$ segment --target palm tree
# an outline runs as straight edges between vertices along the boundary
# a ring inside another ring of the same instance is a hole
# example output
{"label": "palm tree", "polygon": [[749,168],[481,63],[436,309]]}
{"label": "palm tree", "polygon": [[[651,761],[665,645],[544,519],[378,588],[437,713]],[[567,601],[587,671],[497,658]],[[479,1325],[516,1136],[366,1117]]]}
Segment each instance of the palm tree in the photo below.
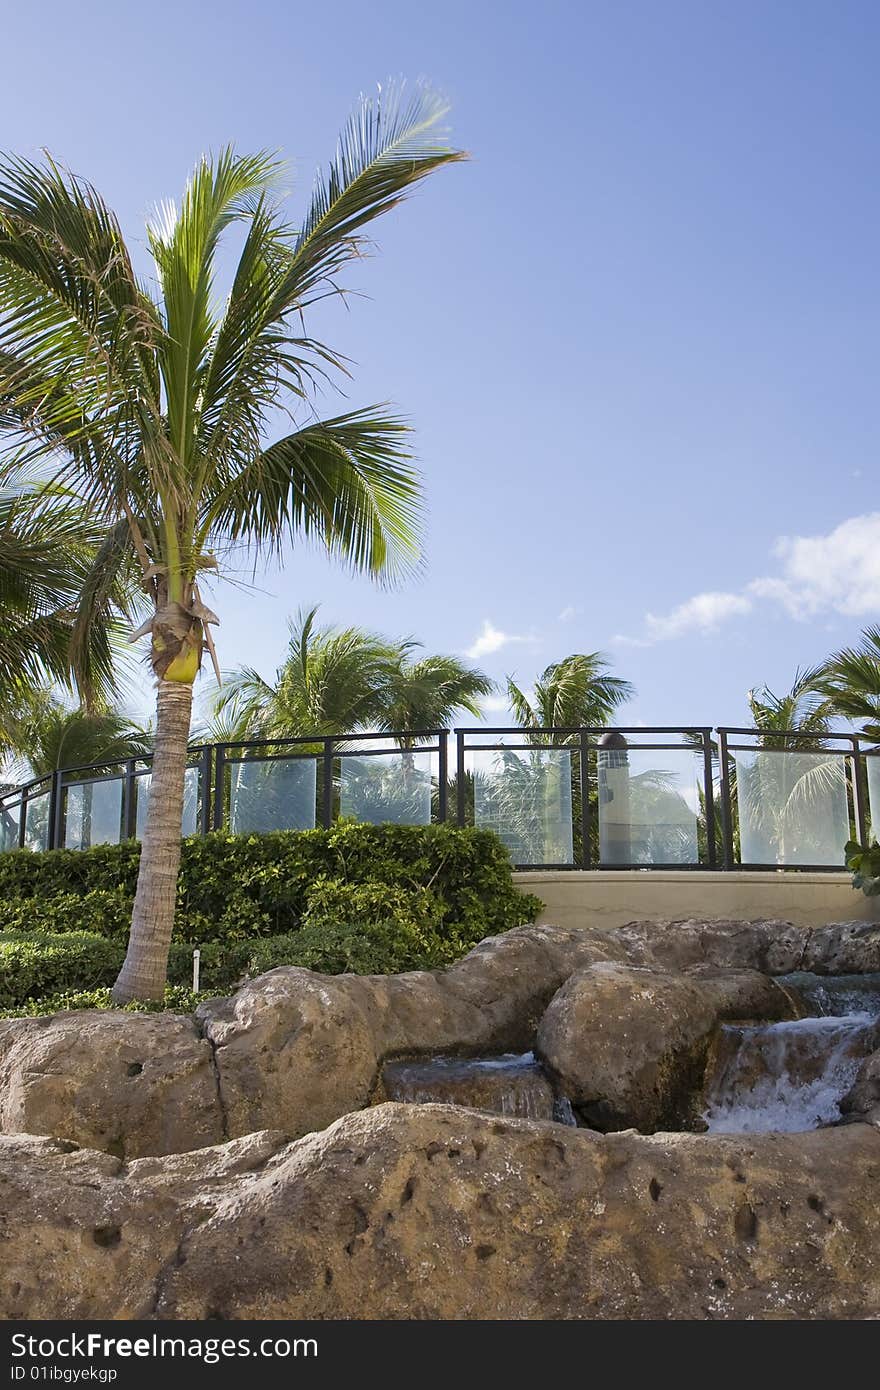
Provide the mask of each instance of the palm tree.
{"label": "palm tree", "polygon": [[[445,106],[423,88],[408,98],[400,89],[362,102],[342,132],[337,153],[298,227],[287,224],[276,197],[280,165],[269,155],[241,156],[229,148],[199,161],[178,208],[166,205],[147,233],[160,291],[156,298],[136,276],[117,219],[92,186],[48,161],[42,165],[11,157],[0,162],[0,407],[29,463],[58,459],[56,478],[76,492],[102,527],[108,543],[85,587],[74,640],[88,630],[95,597],[135,551],[150,612],[135,637],[148,637],[157,693],[154,763],[129,947],[113,996],[118,1003],[162,996],[174,913],[193,684],[217,617],[202,599],[201,583],[218,573],[231,546],[276,553],[291,536],[311,539],[358,571],[393,580],[417,563],[421,491],[403,421],[384,408],[355,410],[323,421],[307,414],[304,423],[267,446],[264,432],[277,408],[310,410],[317,384],[345,364],[338,352],[309,334],[303,316],[322,297],[340,292],[339,274],[365,251],[364,228],[430,172],[460,157],[436,131]],[[225,300],[217,287],[221,247],[230,232],[241,238],[241,248]]]}
{"label": "palm tree", "polygon": [[[791,688],[779,697],[765,685],[751,689],[746,695],[754,727],[765,733],[760,746],[770,749],[802,751],[811,747],[822,747],[821,739],[828,731],[832,711],[828,700],[820,688],[821,668],[797,669]],[[776,736],[786,731],[802,735],[792,739]],[[816,743],[809,739],[803,735],[816,735]]]}
{"label": "palm tree", "polygon": [[0,751],[11,749],[21,720],[31,714],[48,686],[54,684],[76,691],[87,706],[111,694],[113,679],[112,618],[123,598],[118,585],[96,602],[87,638],[75,652],[72,646],[74,619],[83,585],[95,560],[98,535],[72,497],[24,477],[12,459],[0,479]]}
{"label": "palm tree", "polygon": [[861,644],[854,648],[845,648],[834,654],[820,671],[816,685],[835,713],[854,722],[862,721],[860,732],[868,738],[880,740],[880,627],[874,626],[863,630]]}
{"label": "palm tree", "polygon": [[215,704],[215,712],[234,736],[223,741],[343,734],[377,724],[383,704],[383,694],[397,653],[394,644],[380,635],[355,627],[316,626],[317,607],[300,611],[291,622],[287,657],[276,672],[274,683],[266,681],[251,667],[240,668],[227,676]]}
{"label": "palm tree", "polygon": [[152,750],[152,731],[139,726],[120,711],[109,707],[88,709],[67,707],[48,691],[31,699],[30,706],[16,721],[12,734],[12,745],[16,754],[26,760],[31,777],[44,777],[56,770],[115,764],[124,760],[147,758]]}
{"label": "palm tree", "polygon": [[607,661],[600,652],[584,654],[573,654],[547,667],[535,683],[533,699],[529,699],[510,676],[507,680],[507,693],[515,722],[524,729],[594,727],[606,726],[617,708],[631,698],[635,692],[631,683],[609,673]]}
{"label": "palm tree", "polygon": [[443,728],[452,722],[459,711],[465,711],[476,718],[482,716],[478,698],[491,694],[495,687],[493,681],[479,669],[466,665],[453,656],[441,655],[414,656],[421,645],[409,639],[398,644],[387,670],[377,722],[377,728],[401,733],[399,741],[403,749],[411,749],[417,741],[419,731]]}

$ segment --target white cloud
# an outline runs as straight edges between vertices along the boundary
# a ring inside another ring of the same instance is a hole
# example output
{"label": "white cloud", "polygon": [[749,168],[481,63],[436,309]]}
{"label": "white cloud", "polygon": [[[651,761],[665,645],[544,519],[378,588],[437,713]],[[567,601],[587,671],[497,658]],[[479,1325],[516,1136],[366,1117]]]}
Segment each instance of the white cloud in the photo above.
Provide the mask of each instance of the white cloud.
{"label": "white cloud", "polygon": [[747,587],[751,594],[780,603],[793,617],[804,618],[825,611],[834,611],[849,616],[876,613],[880,608],[880,516],[879,512],[850,518],[825,535],[782,537],[774,544],[773,553],[782,563],[782,576],[755,579]]}
{"label": "white cloud", "polygon": [[494,626],[490,620],[486,619],[483,623],[482,629],[479,635],[465,653],[470,659],[479,660],[500,650],[509,644],[527,642],[532,640],[526,636],[506,633]]}
{"label": "white cloud", "polygon": [[506,712],[510,706],[506,695],[498,695],[496,696],[487,696],[481,699],[480,706],[484,713],[493,713]]}
{"label": "white cloud", "polygon": [[715,632],[725,621],[750,614],[757,602],[771,603],[798,620],[831,613],[854,616],[880,613],[880,512],[849,518],[828,533],[811,536],[782,536],[774,543],[771,554],[780,562],[779,572],[750,580],[738,591],[705,591],[689,598],[664,615],[645,614],[645,636],[632,638],[618,633],[611,641],[617,644],[641,647],[694,633],[702,636]]}
{"label": "white cloud", "polygon": [[702,635],[716,631],[722,622],[732,617],[748,613],[752,607],[752,600],[740,594],[720,591],[708,591],[693,596],[665,615],[659,617],[649,612],[645,616],[645,623],[650,641],[659,641],[679,637],[694,631]]}
{"label": "white cloud", "polygon": [[579,614],[581,610],[575,606],[568,605],[558,614],[557,621],[562,623],[567,622]]}

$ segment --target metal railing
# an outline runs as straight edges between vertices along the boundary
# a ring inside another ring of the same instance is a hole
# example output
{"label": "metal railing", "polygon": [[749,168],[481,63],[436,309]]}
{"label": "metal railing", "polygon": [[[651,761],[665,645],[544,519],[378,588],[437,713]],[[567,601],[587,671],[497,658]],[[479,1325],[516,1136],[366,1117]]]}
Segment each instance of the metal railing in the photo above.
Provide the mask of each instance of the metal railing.
{"label": "metal railing", "polygon": [[[822,735],[734,728],[633,726],[621,728],[475,728],[254,740],[192,746],[187,770],[182,830],[187,835],[225,829],[237,834],[331,826],[343,817],[371,823],[421,824],[453,822],[493,829],[507,846],[516,868],[679,869],[841,869],[847,840],[867,841],[872,821],[880,827],[880,747],[858,735],[838,732]],[[0,849],[82,848],[140,837],[150,793],[151,759],[141,758],[60,770],[0,795]]]}

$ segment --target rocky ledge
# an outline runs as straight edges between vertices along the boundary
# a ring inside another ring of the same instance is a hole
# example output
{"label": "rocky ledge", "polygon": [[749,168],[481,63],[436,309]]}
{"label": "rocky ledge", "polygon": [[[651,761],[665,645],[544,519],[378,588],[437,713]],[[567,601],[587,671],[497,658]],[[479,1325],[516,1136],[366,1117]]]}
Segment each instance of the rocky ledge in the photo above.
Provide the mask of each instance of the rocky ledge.
{"label": "rocky ledge", "polygon": [[451,1106],[380,1105],[343,1118],[321,1133],[296,1141],[265,1132],[186,1154],[127,1161],[55,1139],[11,1135],[0,1139],[0,1317],[35,1319],[428,1318],[432,1319],[859,1318],[880,1315],[880,1131],[863,1123],[795,1135],[744,1136],[599,1134],[543,1122],[515,1121]]}
{"label": "rocky ledge", "polygon": [[[184,1152],[267,1129],[279,1129],[294,1139],[319,1130],[381,1098],[381,1068],[391,1058],[526,1050],[536,1044],[550,1073],[568,1091],[586,1122],[602,1128],[675,1126],[685,1120],[691,1078],[703,1064],[712,1033],[722,1019],[785,1018],[793,1002],[769,977],[799,970],[827,973],[880,971],[880,926],[862,921],[808,929],[779,921],[632,923],[623,929],[525,927],[485,941],[451,969],[386,977],[322,976],[297,968],[280,968],[248,983],[235,996],[204,1005],[195,1017],[82,1012],[0,1021],[0,1133],[51,1135],[125,1160]],[[876,1073],[866,1070],[850,1110],[854,1118],[878,1118]]]}

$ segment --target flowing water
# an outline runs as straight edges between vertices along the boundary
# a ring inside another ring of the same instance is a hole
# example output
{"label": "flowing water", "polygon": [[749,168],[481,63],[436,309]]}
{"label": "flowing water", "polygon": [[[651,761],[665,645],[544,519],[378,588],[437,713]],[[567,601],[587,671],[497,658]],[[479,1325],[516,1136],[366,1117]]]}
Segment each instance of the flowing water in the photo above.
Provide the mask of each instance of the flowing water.
{"label": "flowing water", "polygon": [[497,1113],[507,1116],[575,1124],[574,1116],[567,1101],[557,1100],[550,1082],[532,1053],[476,1058],[440,1057],[387,1063],[383,1072],[384,1090],[389,1100],[413,1103],[449,1103]]}
{"label": "flowing water", "polygon": [[819,977],[801,974],[779,981],[796,991],[812,1015],[795,1021],[746,1027],[730,1025],[723,1028],[714,1076],[709,1087],[704,1119],[710,1132],[736,1132],[803,1131],[840,1119],[839,1102],[853,1084],[862,1061],[880,1045],[880,976]]}

